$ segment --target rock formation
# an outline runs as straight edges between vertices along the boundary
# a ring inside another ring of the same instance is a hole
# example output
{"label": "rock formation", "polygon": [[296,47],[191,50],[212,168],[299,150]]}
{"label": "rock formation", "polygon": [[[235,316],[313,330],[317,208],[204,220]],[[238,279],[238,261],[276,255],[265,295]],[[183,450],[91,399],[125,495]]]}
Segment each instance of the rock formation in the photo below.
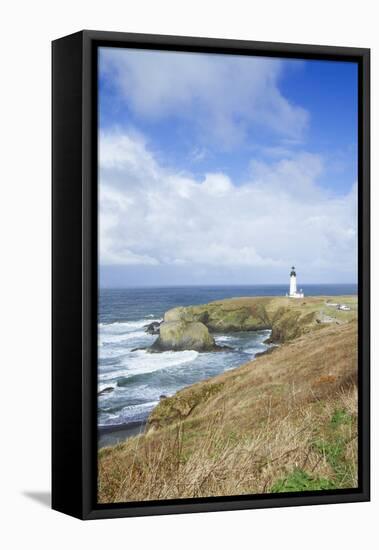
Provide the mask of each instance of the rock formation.
{"label": "rock formation", "polygon": [[211,351],[217,348],[213,337],[210,334],[208,329],[202,322],[188,322],[180,320],[178,321],[165,321],[160,326],[159,336],[151,348],[154,351],[164,351],[168,350],[179,351],[186,350],[207,351]]}

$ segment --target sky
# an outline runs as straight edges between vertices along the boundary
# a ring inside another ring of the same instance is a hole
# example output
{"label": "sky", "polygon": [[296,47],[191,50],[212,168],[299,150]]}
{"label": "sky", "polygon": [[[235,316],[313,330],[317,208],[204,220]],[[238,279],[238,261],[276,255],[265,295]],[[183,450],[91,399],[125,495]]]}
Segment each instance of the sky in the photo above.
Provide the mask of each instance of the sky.
{"label": "sky", "polygon": [[299,283],[355,283],[357,279],[357,69],[356,63],[110,48],[99,48],[99,270],[101,287],[193,285],[280,284],[288,281],[290,266],[296,265]]}

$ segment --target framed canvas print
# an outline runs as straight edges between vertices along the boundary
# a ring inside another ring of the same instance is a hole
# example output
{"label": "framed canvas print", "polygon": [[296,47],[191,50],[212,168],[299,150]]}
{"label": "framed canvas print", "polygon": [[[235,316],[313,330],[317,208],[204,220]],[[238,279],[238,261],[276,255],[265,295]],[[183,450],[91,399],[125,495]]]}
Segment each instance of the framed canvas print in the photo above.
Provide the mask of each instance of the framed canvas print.
{"label": "framed canvas print", "polygon": [[85,31],[53,41],[53,508],[82,519],[364,501],[369,500],[369,49]]}

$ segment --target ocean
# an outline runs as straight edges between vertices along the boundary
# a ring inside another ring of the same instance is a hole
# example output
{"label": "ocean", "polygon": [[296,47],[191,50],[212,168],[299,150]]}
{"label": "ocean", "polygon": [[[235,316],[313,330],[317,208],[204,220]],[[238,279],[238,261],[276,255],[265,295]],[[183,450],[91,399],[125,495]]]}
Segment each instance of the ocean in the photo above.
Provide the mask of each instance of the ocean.
{"label": "ocean", "polygon": [[[270,331],[260,331],[248,333],[215,334],[216,343],[231,347],[232,351],[212,353],[199,353],[195,351],[148,353],[143,349],[133,350],[150,346],[157,337],[145,332],[144,327],[152,321],[161,321],[166,310],[178,306],[194,305],[231,297],[285,295],[289,285],[257,285],[253,286],[225,286],[99,289],[98,337],[98,392],[108,389],[98,397],[98,423],[100,435],[130,425],[143,423],[162,396],[169,396],[186,386],[234,368],[254,358],[256,353],[264,351],[268,346],[263,342],[268,338]],[[304,295],[344,295],[357,293],[356,285],[303,285]],[[117,441],[103,436],[103,445]]]}

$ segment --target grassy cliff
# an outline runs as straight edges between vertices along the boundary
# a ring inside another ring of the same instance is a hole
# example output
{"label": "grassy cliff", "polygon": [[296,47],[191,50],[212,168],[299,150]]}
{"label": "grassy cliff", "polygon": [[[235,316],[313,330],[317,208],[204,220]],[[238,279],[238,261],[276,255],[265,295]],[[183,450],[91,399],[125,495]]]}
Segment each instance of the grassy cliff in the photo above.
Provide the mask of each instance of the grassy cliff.
{"label": "grassy cliff", "polygon": [[331,323],[342,324],[357,317],[357,302],[355,296],[338,296],[338,302],[348,305],[351,309],[350,311],[340,311],[334,306],[327,305],[336,302],[334,297],[317,296],[300,299],[293,299],[285,297],[257,297],[235,298],[212,302],[204,305],[174,308],[165,313],[164,319],[165,323],[182,321],[187,323],[198,322],[203,323],[212,332],[252,331],[266,329],[272,329],[271,341],[280,343],[297,337],[303,334]]}
{"label": "grassy cliff", "polygon": [[[325,304],[335,300],[322,298],[308,298],[304,300],[292,300],[284,298],[236,299],[190,308],[179,308],[186,315],[203,315],[202,319],[190,318],[215,328],[222,311],[227,312],[228,324],[236,311],[246,310],[271,327],[280,327],[282,345],[238,368],[184,389],[173,396],[162,400],[150,416],[145,434],[130,439],[119,445],[102,449],[99,453],[99,501],[107,502],[162,499],[352,487],[357,486],[357,317],[355,297],[339,297],[338,301],[351,305],[351,311],[340,311]],[[167,313],[172,321],[177,309]]]}

